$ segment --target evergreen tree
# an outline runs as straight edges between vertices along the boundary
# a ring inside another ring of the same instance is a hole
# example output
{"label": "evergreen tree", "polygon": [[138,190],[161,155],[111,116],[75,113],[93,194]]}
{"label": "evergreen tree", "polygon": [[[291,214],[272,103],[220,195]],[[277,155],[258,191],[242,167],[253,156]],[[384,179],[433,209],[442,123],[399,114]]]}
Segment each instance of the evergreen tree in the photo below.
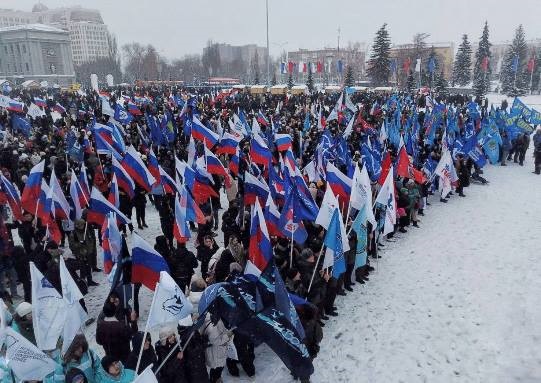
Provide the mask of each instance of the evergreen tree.
{"label": "evergreen tree", "polygon": [[490,61],[491,55],[490,48],[492,44],[489,41],[489,36],[488,23],[485,22],[481,39],[480,39],[478,48],[476,52],[473,79],[473,88],[475,96],[481,98],[490,90],[490,78],[491,72]]}
{"label": "evergreen tree", "polygon": [[308,74],[306,84],[310,93],[312,93],[314,89],[314,83],[313,78],[312,67],[311,63],[308,63]]}
{"label": "evergreen tree", "polygon": [[409,74],[407,78],[406,84],[406,88],[409,93],[410,92],[416,88],[416,85],[414,76],[412,71],[410,69]]}
{"label": "evergreen tree", "polygon": [[467,34],[464,34],[463,37],[462,42],[458,49],[454,64],[452,78],[452,85],[464,86],[471,82],[471,59],[472,51],[471,44],[469,43]]}
{"label": "evergreen tree", "polygon": [[448,95],[448,83],[444,76],[444,73],[442,69],[441,72],[435,78],[435,82],[434,87],[437,94],[441,96],[445,96]]}
{"label": "evergreen tree", "polygon": [[287,85],[290,90],[294,85],[293,76],[291,71],[289,74]]}
{"label": "evergreen tree", "polygon": [[354,71],[352,66],[350,65],[348,65],[346,69],[346,71],[344,79],[344,86],[349,86],[347,87],[354,86],[355,81],[354,80]]}
{"label": "evergreen tree", "polygon": [[377,32],[372,49],[372,53],[368,65],[367,73],[369,77],[374,85],[387,85],[390,74],[390,61],[389,57],[390,51],[390,39],[388,31],[386,29],[386,24],[384,24]]}
{"label": "evergreen tree", "polygon": [[273,70],[273,74],[271,80],[271,85],[273,86],[277,84],[276,74]]}
{"label": "evergreen tree", "polygon": [[[529,74],[527,70],[528,56],[528,50],[522,25],[520,25],[517,29],[512,43],[506,51],[503,61],[501,71],[502,92],[509,96],[514,97],[526,94],[529,87]],[[517,63],[516,71],[514,67]]]}

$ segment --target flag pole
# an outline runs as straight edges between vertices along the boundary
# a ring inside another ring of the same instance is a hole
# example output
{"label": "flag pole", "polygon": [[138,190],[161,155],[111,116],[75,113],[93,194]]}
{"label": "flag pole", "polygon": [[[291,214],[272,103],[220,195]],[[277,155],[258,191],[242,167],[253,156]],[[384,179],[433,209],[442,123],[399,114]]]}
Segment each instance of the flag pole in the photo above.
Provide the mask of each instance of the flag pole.
{"label": "flag pole", "polygon": [[323,243],[320,251],[316,262],[314,268],[314,270],[312,274],[310,282],[308,287],[307,294],[310,292],[314,277],[317,270],[317,267],[319,263],[321,256],[325,247],[325,244]]}
{"label": "flag pole", "polygon": [[290,259],[290,268],[293,268],[293,257],[294,239],[294,232],[292,229],[291,234],[291,242]]}
{"label": "flag pole", "polygon": [[186,348],[190,342],[193,337],[193,336],[198,329],[194,329],[187,340],[183,347],[181,349],[180,340],[180,335],[179,333],[179,338],[176,343],[174,347],[171,350],[166,356],[162,362],[158,367],[154,373],[155,373],[156,376],[158,373],[177,348],[178,347],[179,348],[179,352],[183,352]]}
{"label": "flag pole", "polygon": [[154,307],[156,296],[156,289],[158,288],[159,282],[156,285],[149,312],[145,326],[144,334],[142,340],[140,349],[137,361],[135,371],[135,375],[137,376],[138,375],[138,371],[140,364],[146,338],[148,331],[148,329],[149,319]]}

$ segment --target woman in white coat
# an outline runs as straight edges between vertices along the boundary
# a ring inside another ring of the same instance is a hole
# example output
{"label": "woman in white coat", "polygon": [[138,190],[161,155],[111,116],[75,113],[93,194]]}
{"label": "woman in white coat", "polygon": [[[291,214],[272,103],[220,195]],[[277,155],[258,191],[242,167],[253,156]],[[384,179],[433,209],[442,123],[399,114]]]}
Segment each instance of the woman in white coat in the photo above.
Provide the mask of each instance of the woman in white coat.
{"label": "woman in white coat", "polygon": [[210,370],[209,375],[211,383],[222,382],[221,375],[222,371],[226,363],[228,349],[228,345],[232,338],[232,332],[226,329],[222,321],[218,318],[214,318],[211,314],[207,314],[204,325],[202,328],[202,335],[207,337],[208,341],[208,346],[205,351],[206,363]]}

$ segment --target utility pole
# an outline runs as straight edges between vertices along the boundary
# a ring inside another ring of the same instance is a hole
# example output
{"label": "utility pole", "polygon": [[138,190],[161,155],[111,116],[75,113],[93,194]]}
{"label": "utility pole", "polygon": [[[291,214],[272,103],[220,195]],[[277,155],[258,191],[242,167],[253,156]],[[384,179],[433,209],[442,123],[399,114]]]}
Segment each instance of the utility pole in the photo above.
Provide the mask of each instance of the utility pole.
{"label": "utility pole", "polygon": [[269,42],[269,19],[268,4],[268,0],[266,0],[266,30],[267,60],[267,79],[266,83],[268,87],[270,83],[270,63]]}

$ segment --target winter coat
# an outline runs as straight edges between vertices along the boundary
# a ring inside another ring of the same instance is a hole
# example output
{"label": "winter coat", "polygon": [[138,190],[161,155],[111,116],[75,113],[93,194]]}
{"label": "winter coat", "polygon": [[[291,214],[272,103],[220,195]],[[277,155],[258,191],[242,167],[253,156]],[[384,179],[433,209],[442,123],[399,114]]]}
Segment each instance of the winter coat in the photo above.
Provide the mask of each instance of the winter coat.
{"label": "winter coat", "polygon": [[179,247],[176,251],[174,255],[167,259],[168,264],[170,269],[170,273],[174,280],[182,282],[184,285],[188,285],[194,273],[194,269],[198,266],[197,260],[192,252],[185,248]]}
{"label": "winter coat", "polygon": [[97,376],[97,383],[132,383],[135,379],[135,374],[133,370],[128,369],[121,365],[121,371],[118,377],[112,377],[109,373],[104,370],[100,362],[100,364]]}
{"label": "winter coat", "polygon": [[323,334],[322,329],[318,322],[314,319],[308,320],[310,321],[303,322],[303,325],[305,333],[305,337],[304,342],[307,348],[311,358],[315,358],[320,350],[319,344],[323,338]]}
{"label": "winter coat", "polygon": [[509,152],[512,148],[512,145],[510,140],[508,136],[507,135],[503,135],[505,136],[502,136],[502,145],[503,149],[505,152]]}
{"label": "winter coat", "polygon": [[200,263],[200,270],[203,278],[206,278],[208,271],[208,267],[210,260],[219,248],[215,243],[212,249],[202,244],[197,247],[197,259]]}
{"label": "winter coat", "polygon": [[94,230],[89,227],[86,231],[86,237],[84,230],[75,230],[70,233],[68,237],[69,246],[74,256],[81,261],[89,260],[96,257],[97,254],[96,241]]}
{"label": "winter coat", "polygon": [[231,338],[230,331],[226,329],[222,321],[220,320],[215,324],[211,323],[210,314],[207,314],[207,318],[205,319],[205,323],[202,329],[202,335],[207,337],[209,346],[205,350],[206,363],[208,367],[212,369],[215,368],[224,367],[226,363],[228,345]]}
{"label": "winter coat", "polygon": [[20,334],[32,343],[36,345],[35,335],[34,333],[32,321],[21,318],[16,314],[13,317],[12,325],[13,330]]}
{"label": "winter coat", "polygon": [[541,130],[537,130],[535,134],[533,135],[533,139],[534,147],[537,147],[541,145]]}
{"label": "winter coat", "polygon": [[135,321],[130,325],[126,325],[125,322],[121,322],[114,318],[105,318],[104,320],[97,323],[96,332],[96,342],[104,348],[106,354],[114,357],[124,362],[126,361],[130,353],[130,342],[132,337],[137,331],[137,324]]}
{"label": "winter coat", "polygon": [[63,370],[63,374],[66,374],[70,369],[75,368],[81,370],[84,374],[87,379],[88,383],[96,383],[99,369],[101,366],[101,358],[92,350],[90,349],[82,355],[80,361],[72,360],[62,363],[61,368]]}
{"label": "winter coat", "polygon": [[[184,358],[181,360],[177,359],[178,350],[170,356],[160,370],[157,377],[160,383],[189,383],[186,372],[185,362]],[[155,345],[155,348],[157,356],[157,363],[156,368],[160,366],[170,352],[175,347],[176,343],[171,344],[167,342],[164,346],[159,340]]]}
{"label": "winter coat", "polygon": [[[315,305],[317,305],[324,299],[326,291],[326,284],[325,280],[321,277],[318,271],[316,271],[313,280],[310,292],[307,297],[309,301]],[[308,289],[313,272],[316,266],[316,262],[311,263],[302,258],[298,258],[297,265],[298,269],[301,274],[301,280],[305,288]]]}
{"label": "winter coat", "polygon": [[204,340],[199,331],[195,331],[190,343],[186,344],[187,340],[189,339],[190,331],[180,332],[180,344],[183,349],[186,377],[189,383],[207,383],[209,380],[206,364],[206,355],[205,357],[206,344],[203,344]]}
{"label": "winter coat", "polygon": [[[144,332],[137,332],[133,337],[131,341],[132,345],[132,350],[127,359],[125,366],[127,368],[135,371],[137,364],[138,359],[143,340]],[[141,359],[137,373],[141,373],[146,367],[152,364],[155,369],[157,366],[157,356],[151,344],[150,347],[141,354]]]}

